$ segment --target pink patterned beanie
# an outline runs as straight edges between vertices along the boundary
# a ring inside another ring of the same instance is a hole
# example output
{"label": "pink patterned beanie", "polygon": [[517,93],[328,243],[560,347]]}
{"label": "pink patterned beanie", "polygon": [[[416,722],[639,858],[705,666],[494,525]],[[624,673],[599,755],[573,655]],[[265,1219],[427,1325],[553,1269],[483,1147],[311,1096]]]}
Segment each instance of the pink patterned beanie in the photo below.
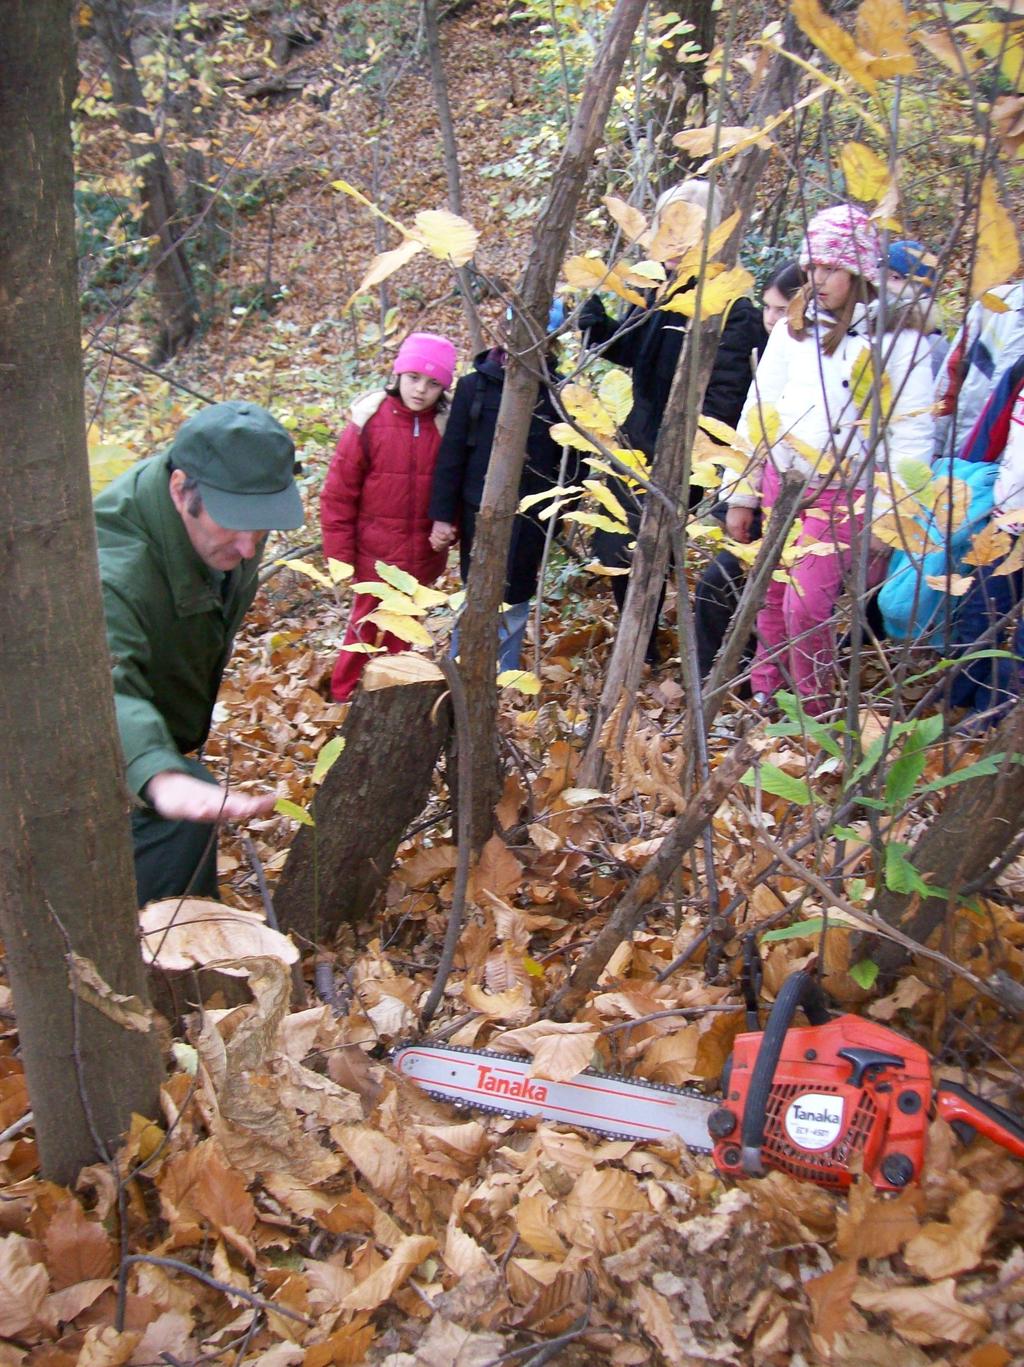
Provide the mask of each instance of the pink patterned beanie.
{"label": "pink patterned beanie", "polygon": [[865,211],[848,204],[840,204],[818,212],[809,222],[799,256],[800,265],[806,268],[818,265],[844,270],[864,278],[875,286],[880,280],[881,239]]}
{"label": "pink patterned beanie", "polygon": [[413,372],[424,375],[437,382],[447,389],[452,384],[457,358],[456,349],[450,341],[440,335],[429,333],[410,333],[400,346],[393,366],[394,374]]}

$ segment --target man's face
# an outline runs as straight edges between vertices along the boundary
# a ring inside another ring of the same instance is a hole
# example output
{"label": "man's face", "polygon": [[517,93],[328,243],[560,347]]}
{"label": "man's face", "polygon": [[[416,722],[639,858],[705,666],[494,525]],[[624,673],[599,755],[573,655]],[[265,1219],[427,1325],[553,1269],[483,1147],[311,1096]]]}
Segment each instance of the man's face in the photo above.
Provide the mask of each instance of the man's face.
{"label": "man's face", "polygon": [[212,519],[203,507],[195,516],[188,509],[192,497],[182,491],[187,478],[183,470],[173,470],[170,476],[170,493],[172,501],[181,517],[192,545],[201,560],[212,569],[223,572],[230,572],[243,561],[254,557],[267,531],[242,531],[226,529]]}

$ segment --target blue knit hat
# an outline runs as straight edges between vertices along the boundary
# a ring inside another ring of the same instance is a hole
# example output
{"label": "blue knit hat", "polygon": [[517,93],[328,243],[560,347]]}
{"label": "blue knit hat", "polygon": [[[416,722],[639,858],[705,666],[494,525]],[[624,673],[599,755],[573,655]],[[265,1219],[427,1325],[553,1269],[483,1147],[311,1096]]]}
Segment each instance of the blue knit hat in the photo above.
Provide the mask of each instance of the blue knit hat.
{"label": "blue knit hat", "polygon": [[887,263],[889,270],[905,278],[911,278],[922,282],[931,287],[936,283],[936,258],[922,243],[914,240],[905,240],[891,243],[888,248]]}

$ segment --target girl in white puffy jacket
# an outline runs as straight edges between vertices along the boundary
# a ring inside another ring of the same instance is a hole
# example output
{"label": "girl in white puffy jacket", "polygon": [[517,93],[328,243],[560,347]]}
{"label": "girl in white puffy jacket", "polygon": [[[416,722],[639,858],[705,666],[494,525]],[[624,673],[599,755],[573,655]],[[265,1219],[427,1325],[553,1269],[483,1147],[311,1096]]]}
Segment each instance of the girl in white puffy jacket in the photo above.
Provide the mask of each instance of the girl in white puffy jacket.
{"label": "girl in white puffy jacket", "polygon": [[[773,328],[739,422],[758,450],[759,464],[728,495],[727,531],[737,540],[746,542],[757,503],[770,510],[786,471],[795,470],[807,483],[797,546],[808,548],[783,578],[770,582],[757,622],[758,647],[750,679],[755,698],[761,702],[783,687],[795,689],[809,715],[818,715],[832,706],[836,649],[835,606],[857,560],[858,545],[866,533],[862,497],[878,473],[898,488],[900,463],[909,458],[929,464],[933,448],[932,379],[929,343],[912,311],[882,331],[875,317],[882,244],[866,213],[845,203],[820,212],[809,223],[800,258],[810,278],[796,308]],[[883,577],[889,549],[872,538],[866,586],[876,586]]]}

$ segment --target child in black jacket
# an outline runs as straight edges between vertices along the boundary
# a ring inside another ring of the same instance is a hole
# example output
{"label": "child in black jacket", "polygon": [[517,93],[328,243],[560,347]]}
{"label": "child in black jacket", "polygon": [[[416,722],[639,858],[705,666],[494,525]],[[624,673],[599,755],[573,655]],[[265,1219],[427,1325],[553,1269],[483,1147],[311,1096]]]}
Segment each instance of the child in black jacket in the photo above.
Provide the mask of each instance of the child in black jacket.
{"label": "child in black jacket", "polygon": [[[433,521],[430,544],[440,550],[460,541],[460,569],[464,584],[468,578],[475,527],[492,449],[504,382],[506,355],[504,349],[497,347],[476,356],[472,371],[458,381],[436,465],[429,514]],[[515,515],[507,563],[505,606],[499,626],[499,665],[502,670],[518,669],[532,599],[536,593],[545,540],[545,527],[533,509]],[[563,449],[551,439],[550,429],[559,419],[546,388],[542,387],[531,422],[519,492],[520,498],[552,488],[557,484]],[[578,456],[574,453],[568,480],[575,479]],[[457,653],[457,635],[453,639],[453,653]]]}

